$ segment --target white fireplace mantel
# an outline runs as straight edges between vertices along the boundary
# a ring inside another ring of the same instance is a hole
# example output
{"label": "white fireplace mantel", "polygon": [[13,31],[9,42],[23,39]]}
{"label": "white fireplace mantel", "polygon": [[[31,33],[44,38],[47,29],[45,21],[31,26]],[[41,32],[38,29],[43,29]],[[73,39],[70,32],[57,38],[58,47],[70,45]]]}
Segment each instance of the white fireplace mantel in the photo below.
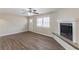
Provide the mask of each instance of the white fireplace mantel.
{"label": "white fireplace mantel", "polygon": [[63,19],[65,18],[57,20],[58,24],[58,33],[60,36],[60,23],[72,23],[73,33],[73,37],[72,41],[75,43],[78,43],[79,45],[78,41],[79,42],[78,38],[79,38],[79,37],[78,37],[77,37],[79,33],[77,32],[79,32],[78,28],[79,22],[79,20],[74,18],[68,18],[70,19],[67,18]]}

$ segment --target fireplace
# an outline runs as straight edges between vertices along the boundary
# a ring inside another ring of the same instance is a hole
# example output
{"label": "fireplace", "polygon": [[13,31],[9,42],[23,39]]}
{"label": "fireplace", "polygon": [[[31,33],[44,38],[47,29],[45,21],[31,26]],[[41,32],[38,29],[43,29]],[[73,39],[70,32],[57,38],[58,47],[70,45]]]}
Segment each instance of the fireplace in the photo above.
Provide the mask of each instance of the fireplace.
{"label": "fireplace", "polygon": [[72,41],[73,37],[73,32],[72,23],[60,23],[60,35],[61,35],[67,38]]}
{"label": "fireplace", "polygon": [[[62,43],[66,46],[65,47],[67,46],[64,44],[65,42],[70,44],[75,45],[79,47],[79,20],[75,18],[67,18],[63,17],[63,19],[61,16],[59,19],[58,17],[57,24],[58,25],[57,30],[59,31],[55,32],[55,35],[58,37],[56,38],[60,43],[61,41],[61,45]],[[60,39],[60,40],[59,41],[59,39]],[[62,42],[62,40],[63,40],[63,41]]]}

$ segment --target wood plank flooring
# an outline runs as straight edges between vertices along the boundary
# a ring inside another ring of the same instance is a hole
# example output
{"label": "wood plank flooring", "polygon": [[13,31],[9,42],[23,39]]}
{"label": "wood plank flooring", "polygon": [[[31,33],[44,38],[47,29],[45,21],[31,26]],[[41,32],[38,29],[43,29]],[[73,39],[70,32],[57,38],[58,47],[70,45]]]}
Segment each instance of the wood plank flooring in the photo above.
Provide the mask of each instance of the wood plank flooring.
{"label": "wood plank flooring", "polygon": [[22,33],[21,33],[10,35],[5,36],[1,37],[0,38],[0,50],[63,50],[65,49],[52,38],[42,35],[31,32],[24,32]]}

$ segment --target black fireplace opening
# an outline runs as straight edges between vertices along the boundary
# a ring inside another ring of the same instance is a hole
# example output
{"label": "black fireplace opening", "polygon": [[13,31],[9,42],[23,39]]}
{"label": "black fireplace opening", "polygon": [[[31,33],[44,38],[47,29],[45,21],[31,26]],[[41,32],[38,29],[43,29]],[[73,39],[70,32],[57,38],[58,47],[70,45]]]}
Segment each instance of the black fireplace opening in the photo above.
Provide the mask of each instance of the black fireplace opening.
{"label": "black fireplace opening", "polygon": [[67,38],[72,41],[73,36],[73,32],[72,23],[60,23],[60,35],[61,35]]}

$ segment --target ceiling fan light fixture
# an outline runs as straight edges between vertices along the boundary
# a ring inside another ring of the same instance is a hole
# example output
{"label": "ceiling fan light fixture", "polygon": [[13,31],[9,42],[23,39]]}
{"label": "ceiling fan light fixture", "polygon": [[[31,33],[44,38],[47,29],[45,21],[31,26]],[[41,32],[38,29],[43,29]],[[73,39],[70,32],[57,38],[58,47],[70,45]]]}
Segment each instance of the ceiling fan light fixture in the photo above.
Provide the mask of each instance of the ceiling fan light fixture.
{"label": "ceiling fan light fixture", "polygon": [[34,15],[33,13],[28,12],[28,14],[29,16]]}

